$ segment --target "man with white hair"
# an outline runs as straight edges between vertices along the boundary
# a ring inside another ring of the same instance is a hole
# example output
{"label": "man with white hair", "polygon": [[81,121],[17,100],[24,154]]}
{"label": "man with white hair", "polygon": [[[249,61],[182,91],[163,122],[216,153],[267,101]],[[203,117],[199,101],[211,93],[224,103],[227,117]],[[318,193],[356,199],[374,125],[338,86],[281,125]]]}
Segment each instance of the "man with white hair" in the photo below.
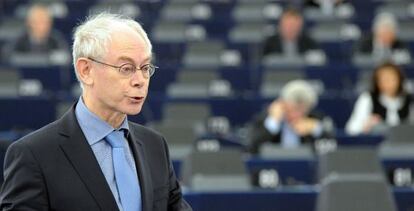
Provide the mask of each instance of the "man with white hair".
{"label": "man with white hair", "polygon": [[312,109],[316,106],[318,99],[317,93],[306,81],[300,80],[294,80],[285,85],[281,92],[281,96],[272,102],[265,113],[265,115],[261,115],[252,125],[252,129],[250,135],[250,140],[249,151],[254,154],[258,153],[261,145],[266,142],[277,143],[286,148],[293,148],[297,147],[302,143],[311,143],[318,138],[329,137],[332,132],[332,127],[327,127],[323,124],[327,123],[331,124],[330,118],[321,116],[320,114],[311,113]]}
{"label": "man with white hair", "polygon": [[139,114],[147,95],[149,82],[156,68],[151,62],[152,47],[146,33],[137,21],[112,14],[104,13],[92,17],[75,29],[73,48],[73,61],[77,77],[82,87],[82,95],[76,104],[60,119],[19,140],[11,145],[6,154],[4,169],[4,182],[0,194],[0,210],[86,210],[90,211],[101,210],[144,211],[157,210],[192,210],[184,200],[170,160],[166,142],[162,135],[145,127],[128,121],[127,116]]}
{"label": "man with white hair", "polygon": [[398,23],[396,19],[392,14],[388,13],[380,13],[375,17],[374,22],[372,28],[372,34],[369,34],[363,38],[357,47],[357,52],[361,54],[370,54],[377,58],[384,59],[390,59],[395,50],[403,50],[408,52],[406,47],[404,43],[399,40],[397,36],[398,32]]}

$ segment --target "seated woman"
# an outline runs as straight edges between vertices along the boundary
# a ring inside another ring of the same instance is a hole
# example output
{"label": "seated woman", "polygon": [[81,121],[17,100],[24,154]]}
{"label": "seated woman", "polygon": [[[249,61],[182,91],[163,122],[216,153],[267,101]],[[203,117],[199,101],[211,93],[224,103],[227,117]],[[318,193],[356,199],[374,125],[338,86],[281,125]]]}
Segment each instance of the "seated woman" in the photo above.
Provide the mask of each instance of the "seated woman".
{"label": "seated woman", "polygon": [[261,145],[266,142],[279,143],[282,147],[289,148],[293,148],[297,147],[302,143],[311,143],[317,139],[322,138],[328,138],[332,133],[333,127],[331,118],[320,115],[310,111],[317,105],[318,97],[316,91],[306,82],[302,80],[294,80],[285,85],[279,98],[272,102],[267,111],[253,122],[249,139],[250,139],[249,148],[250,153],[257,154]]}
{"label": "seated woman", "polygon": [[376,68],[373,73],[372,86],[371,90],[360,95],[356,102],[350,118],[346,126],[346,132],[351,135],[370,134],[383,131],[384,128],[397,125],[408,120],[410,116],[411,110],[412,99],[409,93],[404,88],[404,83],[405,79],[401,69],[393,63],[385,63]]}

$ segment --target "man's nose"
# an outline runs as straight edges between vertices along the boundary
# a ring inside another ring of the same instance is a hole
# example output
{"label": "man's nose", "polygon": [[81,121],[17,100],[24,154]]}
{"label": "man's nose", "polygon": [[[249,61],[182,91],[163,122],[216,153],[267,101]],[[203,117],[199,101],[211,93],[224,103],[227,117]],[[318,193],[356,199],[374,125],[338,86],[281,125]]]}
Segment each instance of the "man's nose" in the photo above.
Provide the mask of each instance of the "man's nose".
{"label": "man's nose", "polygon": [[144,75],[143,71],[139,70],[137,70],[131,77],[131,85],[134,87],[142,87],[148,80],[148,78],[144,76]]}

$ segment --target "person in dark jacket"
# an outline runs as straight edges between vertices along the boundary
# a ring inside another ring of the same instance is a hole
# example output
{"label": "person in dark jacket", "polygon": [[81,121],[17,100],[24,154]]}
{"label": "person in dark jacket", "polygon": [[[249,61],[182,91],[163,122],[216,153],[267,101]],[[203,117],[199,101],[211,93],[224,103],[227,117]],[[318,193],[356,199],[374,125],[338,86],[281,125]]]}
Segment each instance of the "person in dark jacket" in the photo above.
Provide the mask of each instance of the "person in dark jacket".
{"label": "person in dark jacket", "polygon": [[9,53],[26,54],[30,53],[35,54],[48,54],[58,50],[65,50],[69,49],[68,45],[61,34],[54,30],[53,29],[53,20],[50,13],[48,9],[45,5],[39,4],[35,4],[30,7],[26,20],[27,30],[25,30],[23,34],[21,34],[9,48]]}
{"label": "person in dark jacket", "polygon": [[409,52],[406,46],[402,41],[398,39],[397,35],[398,29],[398,24],[396,18],[391,14],[385,13],[381,13],[376,16],[372,29],[372,33],[366,34],[356,46],[356,54],[371,55],[376,58],[385,59],[390,59],[395,51],[402,51]]}
{"label": "person in dark jacket", "polygon": [[318,48],[314,41],[303,32],[303,17],[297,10],[293,9],[287,9],[283,14],[279,22],[278,32],[275,34],[267,38],[265,42],[262,54],[265,56],[271,54],[282,54],[286,56],[292,56],[301,55],[309,50]]}
{"label": "person in dark jacket", "polygon": [[276,143],[286,148],[294,148],[299,146],[303,143],[312,143],[319,138],[330,137],[333,131],[332,122],[330,118],[312,111],[318,100],[317,94],[311,86],[306,82],[302,80],[294,80],[285,85],[279,98],[273,101],[268,108],[264,115],[260,115],[252,124],[249,139],[250,139],[249,152],[253,154],[259,153],[261,145],[266,142]]}

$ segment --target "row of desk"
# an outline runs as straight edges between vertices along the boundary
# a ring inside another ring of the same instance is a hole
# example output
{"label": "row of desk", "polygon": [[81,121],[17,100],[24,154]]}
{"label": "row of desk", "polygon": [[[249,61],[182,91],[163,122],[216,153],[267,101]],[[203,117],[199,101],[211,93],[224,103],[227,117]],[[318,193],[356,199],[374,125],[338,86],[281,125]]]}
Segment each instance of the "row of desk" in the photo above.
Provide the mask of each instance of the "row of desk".
{"label": "row of desk", "polygon": [[[318,157],[306,158],[272,159],[255,156],[245,158],[244,162],[248,172],[252,175],[262,170],[276,169],[280,182],[275,188],[261,188],[255,187],[248,191],[193,191],[190,189],[184,189],[184,196],[196,211],[212,210],[218,211],[231,210],[239,210],[243,211],[258,210],[268,211],[272,210],[295,211],[311,211],[316,210],[317,198],[321,188],[318,182]],[[392,186],[393,193],[398,210],[403,211],[414,211],[414,183],[410,186],[400,187]],[[384,138],[381,136],[371,136],[351,137],[340,134],[337,138],[339,146],[378,147]],[[398,168],[403,169],[408,169],[414,173],[414,159],[410,158],[390,158],[382,157],[381,162],[388,177],[391,181],[393,171]],[[182,166],[182,160],[173,160],[173,165],[179,177]]]}
{"label": "row of desk", "polygon": [[[130,120],[143,123],[162,120],[164,105],[171,103],[178,103],[182,102],[189,103],[200,103],[210,107],[211,116],[223,116],[227,118],[232,126],[242,126],[253,120],[254,116],[262,111],[266,105],[274,99],[263,98],[253,95],[234,96],[226,98],[173,99],[164,95],[150,92],[144,107],[144,111],[138,115],[130,117]],[[55,96],[35,96],[31,97],[0,97],[0,131],[16,128],[31,129],[37,129],[46,124],[53,121],[58,118],[57,107],[62,103],[74,103],[78,98],[72,97],[63,100]],[[337,128],[343,128],[352,110],[352,98],[338,96],[336,97],[322,97],[318,106],[319,110],[332,117]]]}
{"label": "row of desk", "polygon": [[[189,69],[193,71],[216,71],[221,78],[230,82],[233,89],[238,92],[259,89],[261,84],[263,73],[267,71],[280,71],[282,72],[293,71],[297,72],[306,79],[317,79],[322,81],[326,90],[336,90],[353,89],[361,73],[372,70],[375,64],[366,66],[353,65],[351,61],[331,61],[324,65],[314,65],[298,64],[290,62],[272,65],[250,64],[246,63],[246,59],[242,57],[242,61],[239,65],[233,66],[225,66],[218,64],[210,64],[212,66],[186,67],[181,62],[181,57],[176,61],[172,61],[171,56],[159,57],[155,62],[159,68],[152,78],[150,86],[150,90],[164,92],[169,84],[175,80],[178,72],[183,69]],[[0,71],[4,69],[17,69],[22,78],[33,79],[39,79],[45,90],[53,91],[57,91],[68,88],[77,82],[74,72],[73,67],[69,64],[65,66],[52,65],[48,66],[43,65],[33,66],[11,67],[9,65],[0,63]],[[176,48],[171,44],[164,44],[159,47],[162,52],[170,52],[175,55],[179,52],[183,53],[186,47],[181,47],[180,50],[174,50]],[[414,78],[414,64],[408,64],[403,66],[408,78]],[[28,59],[31,55],[25,55]],[[237,46],[234,48],[242,48]],[[40,55],[32,55],[37,57]],[[296,61],[300,59],[292,59]]]}
{"label": "row of desk", "polygon": [[[245,211],[271,211],[275,210],[292,211],[311,211],[315,210],[317,198],[320,188],[318,185],[305,185],[291,188],[281,188],[274,190],[256,190],[241,192],[192,192],[190,191],[184,192],[185,199],[190,203],[194,210],[199,211],[226,211],[230,210]],[[393,188],[393,192],[397,206],[399,211],[410,211],[414,210],[414,188]]]}
{"label": "row of desk", "polygon": [[[317,169],[318,163],[316,159],[280,159],[276,160],[272,159],[264,159],[255,157],[244,160],[247,171],[252,174],[260,171],[266,169],[273,169],[277,170],[278,175],[280,179],[281,186],[293,183],[296,184],[317,184]],[[398,168],[410,169],[414,174],[414,160],[410,159],[392,159],[381,159],[384,169],[387,174],[391,174],[394,169]],[[173,165],[176,173],[179,178],[180,174],[182,165],[182,160],[173,160]]]}

